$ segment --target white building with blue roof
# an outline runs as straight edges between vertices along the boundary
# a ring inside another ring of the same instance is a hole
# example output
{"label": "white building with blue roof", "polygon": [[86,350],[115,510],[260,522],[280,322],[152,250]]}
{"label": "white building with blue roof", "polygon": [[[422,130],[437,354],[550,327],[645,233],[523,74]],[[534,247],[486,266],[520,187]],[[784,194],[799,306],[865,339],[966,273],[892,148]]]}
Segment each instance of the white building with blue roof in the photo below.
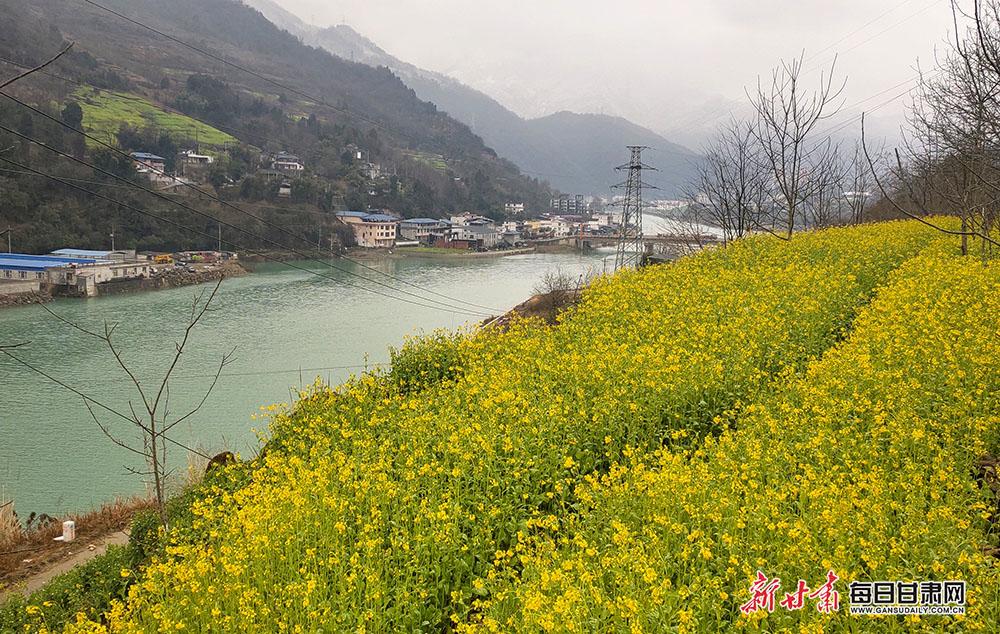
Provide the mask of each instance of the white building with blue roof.
{"label": "white building with blue roof", "polygon": [[52,252],[50,255],[60,257],[75,259],[89,259],[107,261],[123,261],[137,258],[135,250],[117,250],[113,251],[64,248]]}
{"label": "white building with blue roof", "polygon": [[[63,292],[73,295],[92,296],[96,295],[100,284],[123,280],[149,277],[152,272],[148,261],[133,261],[116,260],[93,257],[85,257],[86,250],[68,250],[77,252],[70,255],[61,255],[57,253],[45,255],[10,253],[0,253],[0,281],[21,282],[32,281],[44,286],[61,287]],[[95,254],[114,253],[93,251],[88,253]]]}

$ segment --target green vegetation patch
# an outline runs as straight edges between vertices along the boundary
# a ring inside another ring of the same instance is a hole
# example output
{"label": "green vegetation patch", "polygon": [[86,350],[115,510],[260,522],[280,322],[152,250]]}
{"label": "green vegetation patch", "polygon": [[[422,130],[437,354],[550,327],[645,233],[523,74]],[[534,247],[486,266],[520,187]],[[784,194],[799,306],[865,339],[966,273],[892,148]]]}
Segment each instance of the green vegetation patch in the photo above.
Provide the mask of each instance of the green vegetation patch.
{"label": "green vegetation patch", "polygon": [[146,99],[133,94],[102,91],[90,88],[80,88],[73,94],[83,108],[85,129],[95,136],[113,138],[123,123],[138,128],[154,127],[167,131],[174,140],[196,139],[203,145],[221,147],[228,143],[238,143],[236,138],[215,128],[184,115],[167,112]]}
{"label": "green vegetation patch", "polygon": [[409,158],[417,162],[425,164],[439,171],[444,172],[448,169],[447,162],[443,156],[436,154],[412,150],[404,150],[402,153]]}

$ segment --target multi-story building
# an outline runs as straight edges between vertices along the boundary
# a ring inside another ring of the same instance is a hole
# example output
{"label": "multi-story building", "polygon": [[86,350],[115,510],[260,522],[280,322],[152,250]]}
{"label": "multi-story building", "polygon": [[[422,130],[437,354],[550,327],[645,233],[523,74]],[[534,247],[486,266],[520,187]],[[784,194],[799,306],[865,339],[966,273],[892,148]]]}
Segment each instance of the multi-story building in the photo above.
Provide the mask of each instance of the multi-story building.
{"label": "multi-story building", "polygon": [[400,221],[399,226],[399,233],[401,238],[405,240],[414,240],[422,242],[428,242],[433,241],[433,237],[447,231],[451,227],[451,223],[443,219],[423,218],[414,218]]}
{"label": "multi-story building", "polygon": [[304,162],[297,156],[292,154],[281,152],[276,155],[272,162],[272,169],[285,174],[301,174],[305,169]]}
{"label": "multi-story building", "polygon": [[395,244],[400,223],[398,217],[387,214],[352,211],[343,211],[336,214],[338,219],[352,228],[357,245],[366,248],[392,248]]}
{"label": "multi-story building", "polygon": [[525,204],[522,202],[509,202],[504,204],[504,211],[507,216],[523,216],[525,212]]}

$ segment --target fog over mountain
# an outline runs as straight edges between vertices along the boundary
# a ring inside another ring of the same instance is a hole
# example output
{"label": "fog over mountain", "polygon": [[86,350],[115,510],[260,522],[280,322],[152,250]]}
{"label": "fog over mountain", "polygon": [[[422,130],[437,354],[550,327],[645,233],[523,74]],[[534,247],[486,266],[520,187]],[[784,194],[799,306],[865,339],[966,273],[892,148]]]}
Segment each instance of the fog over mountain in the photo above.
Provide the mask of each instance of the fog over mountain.
{"label": "fog over mountain", "polygon": [[[928,0],[759,1],[729,0],[637,0],[625,4],[594,0],[515,0],[471,3],[458,0],[277,0],[283,7],[320,26],[347,23],[401,60],[443,73],[483,92],[520,116],[534,118],[564,110],[620,116],[694,150],[721,119],[745,106],[745,90],[781,59],[804,53],[815,69],[839,55],[838,68],[850,79],[843,98],[849,109],[839,120],[845,120],[905,92],[905,81],[914,80],[916,60],[931,63],[936,45],[948,36],[952,21],[947,2]],[[869,120],[882,131],[893,131],[902,118],[904,97],[880,107]]]}
{"label": "fog over mountain", "polygon": [[564,192],[608,195],[608,187],[620,180],[613,168],[627,158],[625,144],[642,144],[652,147],[659,172],[651,173],[647,180],[660,188],[665,196],[679,196],[690,178],[697,156],[694,152],[624,118],[600,114],[581,114],[563,110],[531,119],[520,116],[486,94],[442,73],[425,70],[391,55],[370,40],[344,24],[323,28],[309,24],[270,0],[244,0],[247,4],[257,9],[278,26],[301,38],[306,43],[323,48],[340,57],[373,66],[387,66],[423,99],[429,101],[468,126],[502,156],[511,160],[529,175],[545,179]]}

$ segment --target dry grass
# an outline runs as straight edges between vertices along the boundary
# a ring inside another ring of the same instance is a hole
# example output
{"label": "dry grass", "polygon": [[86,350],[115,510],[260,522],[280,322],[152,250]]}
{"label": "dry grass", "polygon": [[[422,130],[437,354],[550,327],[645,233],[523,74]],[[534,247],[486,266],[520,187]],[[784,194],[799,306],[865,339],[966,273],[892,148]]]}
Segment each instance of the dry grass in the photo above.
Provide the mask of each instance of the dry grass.
{"label": "dry grass", "polygon": [[4,545],[13,543],[21,536],[22,532],[14,511],[13,501],[6,501],[0,498],[0,552],[7,550]]}
{"label": "dry grass", "polygon": [[[135,513],[154,506],[154,502],[148,498],[131,497],[118,499],[90,512],[79,514],[68,514],[45,526],[30,531],[24,530],[14,512],[12,502],[0,512],[0,585],[9,584],[63,557],[72,550],[80,548],[80,543],[94,540],[108,534],[126,529]],[[77,541],[66,544],[53,540],[62,533],[63,520],[72,520],[76,522]]]}

